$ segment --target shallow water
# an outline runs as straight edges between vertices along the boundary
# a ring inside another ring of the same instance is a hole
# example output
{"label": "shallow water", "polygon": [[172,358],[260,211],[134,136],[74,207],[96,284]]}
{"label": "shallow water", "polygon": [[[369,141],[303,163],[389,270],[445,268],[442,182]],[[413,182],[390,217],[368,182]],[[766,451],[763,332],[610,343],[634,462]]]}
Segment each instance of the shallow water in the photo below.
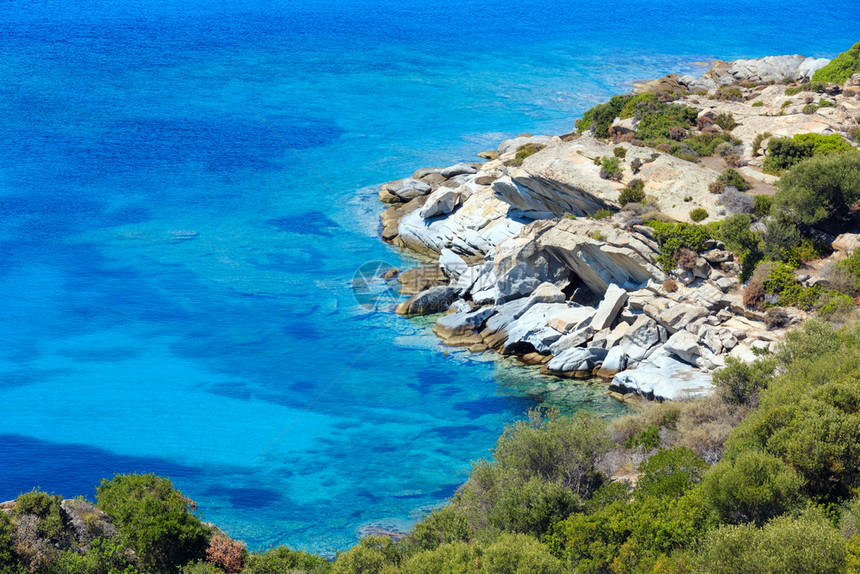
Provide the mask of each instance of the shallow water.
{"label": "shallow water", "polygon": [[36,2],[5,2],[0,19],[0,108],[4,121],[0,159],[0,284],[5,301],[0,322],[0,500],[37,486],[66,495],[93,495],[97,480],[117,472],[152,472],[167,475],[200,505],[203,516],[255,547],[278,543],[322,551],[350,546],[368,523],[403,529],[423,510],[442,502],[466,477],[469,461],[486,456],[505,424],[538,403],[615,415],[620,409],[600,387],[565,381],[549,392],[546,379],[508,361],[442,348],[423,323],[358,306],[350,289],[353,273],[369,260],[408,266],[407,256],[379,242],[374,184],[407,175],[420,166],[453,164],[518,133],[566,133],[583,110],[641,78],[697,70],[696,61],[786,53],[831,56],[853,44],[860,17],[855,1],[836,0],[820,11],[798,1],[721,3],[648,1],[631,5],[599,2],[424,2],[351,0],[274,2]]}

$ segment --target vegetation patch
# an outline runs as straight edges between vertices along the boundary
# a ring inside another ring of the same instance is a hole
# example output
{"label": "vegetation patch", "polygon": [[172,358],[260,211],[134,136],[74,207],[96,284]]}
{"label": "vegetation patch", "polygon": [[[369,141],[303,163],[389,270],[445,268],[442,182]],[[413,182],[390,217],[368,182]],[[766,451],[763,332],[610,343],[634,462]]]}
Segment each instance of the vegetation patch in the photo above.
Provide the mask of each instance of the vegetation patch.
{"label": "vegetation patch", "polygon": [[857,43],[850,49],[840,54],[825,66],[815,72],[812,78],[813,82],[828,82],[838,84],[843,84],[854,74],[860,71],[860,43]]}
{"label": "vegetation patch", "polygon": [[525,159],[545,148],[546,146],[542,144],[528,143],[517,148],[515,156],[509,163],[509,165],[520,166],[522,165]]}
{"label": "vegetation patch", "polygon": [[775,138],[771,139],[768,145],[768,154],[764,161],[762,169],[767,173],[777,175],[806,159],[816,156],[842,152],[853,149],[842,137],[837,134],[823,135],[811,133],[797,134],[792,137]]}

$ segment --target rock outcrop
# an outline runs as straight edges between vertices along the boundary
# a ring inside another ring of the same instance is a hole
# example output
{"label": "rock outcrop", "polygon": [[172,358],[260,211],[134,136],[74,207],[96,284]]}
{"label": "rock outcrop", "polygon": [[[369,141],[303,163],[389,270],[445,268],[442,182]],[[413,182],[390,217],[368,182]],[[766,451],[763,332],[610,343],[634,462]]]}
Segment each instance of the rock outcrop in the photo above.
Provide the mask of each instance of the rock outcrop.
{"label": "rock outcrop", "polygon": [[[710,222],[729,214],[722,195],[709,189],[729,160],[690,161],[667,153],[668,145],[655,149],[633,139],[638,125],[635,116],[613,121],[608,141],[587,134],[521,136],[502,142],[496,150],[480,154],[490,161],[426,169],[382,187],[379,198],[393,204],[382,216],[382,238],[439,261],[436,266],[404,271],[398,277],[410,299],[396,308],[399,314],[424,314],[451,310],[437,320],[433,330],[447,345],[466,347],[475,352],[493,349],[560,377],[603,378],[616,391],[637,393],[652,399],[673,399],[711,391],[710,372],[724,365],[727,355],[749,362],[762,349],[773,350],[785,331],[768,329],[761,314],[743,308],[736,260],[719,242],[712,241],[682,267],[668,273],[656,264],[661,251],[652,228],[644,225],[642,216],[689,222],[693,209],[704,209]],[[787,96],[785,81],[805,81],[827,61],[798,55],[716,63],[701,77],[672,75],[636,86],[638,91],[674,91],[675,102],[698,110],[697,123],[680,136],[724,132],[715,123],[719,117],[731,117],[732,163],[755,187],[751,193],[772,193],[776,178],[759,170],[769,137],[810,133],[847,135],[859,125],[860,101],[851,87],[826,86],[824,95],[804,93],[801,86]],[[632,210],[619,204],[620,195],[633,179],[639,179],[648,204]],[[858,245],[856,236],[843,236],[834,241],[835,261]],[[599,164],[607,157],[619,158],[621,175],[607,180]],[[825,96],[832,106],[806,106]]]}

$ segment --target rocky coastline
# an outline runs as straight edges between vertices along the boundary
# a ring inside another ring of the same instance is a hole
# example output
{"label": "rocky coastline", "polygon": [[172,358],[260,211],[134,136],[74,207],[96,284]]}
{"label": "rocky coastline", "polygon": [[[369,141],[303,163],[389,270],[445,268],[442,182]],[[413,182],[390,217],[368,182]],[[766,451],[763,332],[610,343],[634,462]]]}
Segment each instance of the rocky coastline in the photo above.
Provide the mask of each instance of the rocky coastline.
{"label": "rocky coastline", "polygon": [[[645,220],[691,223],[704,213],[708,222],[720,221],[733,212],[726,198],[737,190],[712,186],[729,165],[749,183],[748,197],[773,195],[778,178],[761,171],[769,139],[803,134],[838,134],[850,142],[860,120],[860,73],[842,85],[822,84],[807,92],[812,75],[829,61],[794,55],[731,62],[715,61],[702,77],[674,75],[635,85],[635,93],[696,110],[684,137],[724,137],[734,143],[725,157],[672,153],[669,147],[637,140],[639,117],[615,118],[602,135],[595,126],[558,136],[522,134],[478,155],[487,161],[420,169],[410,177],[381,185],[378,198],[391,206],[381,216],[381,239],[426,257],[429,264],[385,277],[411,297],[395,309],[404,316],[444,312],[432,330],[447,345],[512,356],[549,374],[580,379],[602,378],[619,401],[640,398],[668,400],[711,393],[711,372],[725,365],[728,356],[747,362],[775,347],[808,313],[787,308],[779,325],[768,321],[764,313],[743,306],[740,259],[719,240],[707,238],[682,266],[660,265],[661,239]],[[827,237],[833,244],[832,260],[843,258],[856,245],[856,236]],[[622,201],[632,185],[645,194],[640,202]],[[797,279],[811,285],[818,279],[814,271],[799,270]],[[614,158],[616,173],[607,174],[607,158]],[[731,118],[731,125],[720,126],[720,118]]]}

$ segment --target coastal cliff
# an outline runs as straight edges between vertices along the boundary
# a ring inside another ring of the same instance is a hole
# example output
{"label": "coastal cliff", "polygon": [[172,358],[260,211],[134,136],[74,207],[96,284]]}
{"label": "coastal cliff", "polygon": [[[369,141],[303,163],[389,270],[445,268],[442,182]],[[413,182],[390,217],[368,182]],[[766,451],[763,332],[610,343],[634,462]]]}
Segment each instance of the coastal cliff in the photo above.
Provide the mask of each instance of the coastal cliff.
{"label": "coastal cliff", "polygon": [[[573,132],[558,136],[524,134],[480,155],[489,161],[418,170],[410,177],[380,186],[380,200],[393,205],[382,215],[382,239],[427,257],[432,263],[400,276],[401,292],[413,296],[396,308],[403,315],[448,312],[437,320],[434,331],[447,345],[466,347],[475,352],[494,350],[561,377],[604,378],[612,391],[663,400],[712,392],[711,373],[731,359],[748,362],[776,347],[788,330],[810,316],[817,305],[776,305],[745,301],[744,288],[755,266],[749,248],[737,245],[720,226],[729,218],[734,229],[741,213],[747,233],[764,235],[779,215],[769,207],[784,166],[776,165],[783,141],[799,138],[836,142],[840,150],[857,146],[860,113],[860,73],[841,84],[811,81],[830,61],[800,56],[783,56],[731,62],[715,61],[702,77],[670,75],[657,80],[635,84],[635,93],[617,97],[588,111]],[[856,245],[856,236],[812,229],[810,235],[821,248],[801,262],[793,277],[802,288],[827,285],[821,271],[846,258]]]}

